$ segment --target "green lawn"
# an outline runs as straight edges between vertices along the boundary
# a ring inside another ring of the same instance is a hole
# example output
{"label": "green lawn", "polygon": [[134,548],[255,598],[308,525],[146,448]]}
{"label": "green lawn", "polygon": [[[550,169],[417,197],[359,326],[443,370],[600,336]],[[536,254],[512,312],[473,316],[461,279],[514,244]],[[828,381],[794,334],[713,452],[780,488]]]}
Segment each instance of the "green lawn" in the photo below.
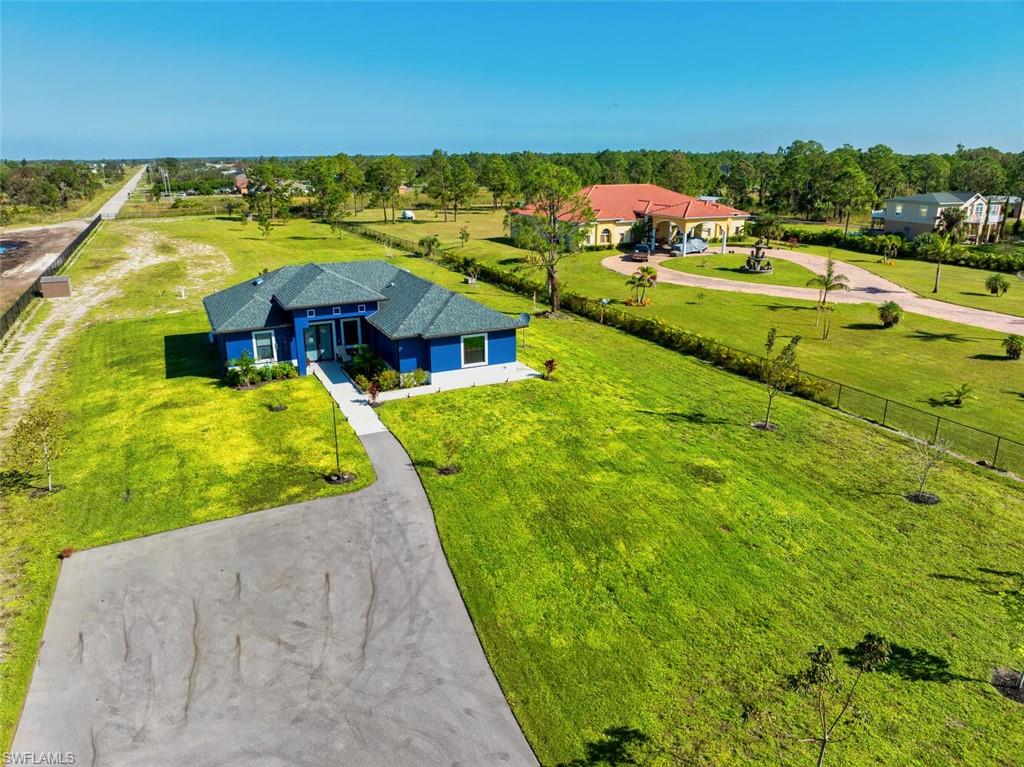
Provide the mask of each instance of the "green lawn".
{"label": "green lawn", "polygon": [[800,250],[850,263],[873,272],[920,295],[966,306],[1020,316],[1024,316],[1024,281],[1011,274],[1003,275],[1012,283],[1009,292],[1002,296],[994,296],[985,289],[985,280],[994,272],[986,270],[947,264],[941,267],[939,293],[933,294],[936,265],[930,262],[907,259],[898,259],[891,265],[884,263],[878,256],[822,246],[800,246]]}
{"label": "green lawn", "polygon": [[[1024,363],[1007,361],[1002,353],[1000,333],[911,314],[896,328],[882,330],[874,304],[836,304],[830,340],[821,341],[813,302],[663,284],[648,294],[654,304],[643,308],[627,307],[622,303],[629,295],[625,277],[601,266],[601,260],[616,251],[585,252],[564,260],[558,270],[565,289],[597,298],[610,298],[617,309],[657,318],[751,353],[761,353],[768,328],[775,325],[782,336],[801,334],[800,356],[803,369],[949,418],[1024,442]],[[526,263],[526,254],[501,236],[501,213],[478,212],[464,217],[474,237],[463,250],[459,246],[455,224],[445,225],[426,218],[414,224],[383,224],[373,211],[362,212],[363,222],[381,231],[415,240],[437,231],[446,247],[494,266],[521,272],[540,282],[541,274]],[[935,405],[943,392],[964,381],[972,386],[976,397],[960,409]],[[1009,300],[1010,294],[994,302]]]}
{"label": "green lawn", "polygon": [[[313,377],[275,383],[243,393],[221,386],[207,336],[209,326],[199,303],[201,295],[282,263],[309,260],[303,240],[288,240],[289,247],[270,250],[256,240],[256,252],[196,248],[179,236],[233,226],[220,221],[190,222],[193,230],[166,228],[155,246],[181,258],[145,269],[132,278],[128,292],[97,311],[70,340],[54,367],[59,371],[39,395],[66,414],[68,421],[67,454],[56,464],[55,479],[67,489],[46,499],[30,500],[11,475],[0,474],[0,511],[5,519],[0,532],[0,634],[3,638],[0,672],[0,744],[8,744],[28,681],[58,569],[57,553],[66,546],[84,548],[287,503],[359,489],[374,481],[372,467],[351,429],[341,418],[341,468],[356,473],[357,481],[342,488],[328,485],[319,477],[335,465],[331,399]],[[139,233],[162,231],[137,224],[105,223],[79,256],[70,273],[77,284],[108,269],[139,245]],[[376,247],[353,238],[334,242],[334,258],[373,253]],[[177,285],[195,285],[185,301],[177,297]],[[285,412],[269,412],[269,404],[287,404]]]}
{"label": "green lawn", "polygon": [[[777,407],[779,434],[763,434],[748,425],[763,415],[764,395],[759,386],[591,322],[535,319],[520,358],[537,368],[547,358],[558,360],[556,378],[385,403],[380,412],[415,460],[434,507],[445,550],[492,665],[542,764],[771,764],[774,750],[743,723],[743,705],[767,698],[785,729],[804,735],[813,725],[809,703],[781,690],[785,675],[799,669],[816,643],[849,648],[868,631],[883,633],[899,648],[900,661],[862,680],[859,703],[872,717],[856,738],[835,745],[829,764],[1014,765],[1024,744],[1020,706],[1002,699],[986,682],[995,665],[1019,665],[1024,559],[1019,533],[1024,516],[1021,487],[964,464],[942,466],[932,489],[944,499],[937,507],[916,507],[900,497],[910,486],[909,447],[884,433],[804,401],[785,398]],[[632,728],[648,741],[637,761],[587,761],[586,752],[608,746],[612,728]],[[433,468],[445,458],[441,443],[449,433],[462,437],[461,473],[443,478]],[[813,763],[810,748],[786,741],[791,764]]]}
{"label": "green lawn", "polygon": [[746,282],[787,286],[806,287],[808,281],[814,277],[814,273],[800,266],[781,259],[772,259],[773,271],[770,275],[757,275],[748,273],[741,270],[747,259],[747,254],[735,254],[705,253],[670,259],[661,262],[661,266],[690,274]]}

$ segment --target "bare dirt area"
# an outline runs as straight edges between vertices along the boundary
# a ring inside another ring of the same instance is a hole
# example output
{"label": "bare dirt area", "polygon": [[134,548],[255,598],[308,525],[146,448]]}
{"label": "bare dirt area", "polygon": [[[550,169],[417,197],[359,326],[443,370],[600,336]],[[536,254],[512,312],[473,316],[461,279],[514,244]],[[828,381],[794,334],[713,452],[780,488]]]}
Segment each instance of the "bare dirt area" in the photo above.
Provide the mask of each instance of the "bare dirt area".
{"label": "bare dirt area", "polygon": [[[85,324],[87,317],[96,309],[108,303],[122,292],[123,287],[140,271],[159,264],[181,258],[189,264],[189,290],[203,286],[203,274],[212,270],[230,268],[230,262],[224,254],[212,247],[173,239],[143,228],[127,228],[123,231],[131,237],[131,243],[124,248],[122,257],[102,272],[73,286],[73,295],[69,298],[51,300],[60,304],[60,311],[49,311],[33,322],[32,316],[26,317],[26,324],[8,337],[6,345],[0,351],[0,433],[0,437],[10,429],[55,367],[67,338]],[[38,303],[32,312],[38,312],[42,304]]]}
{"label": "bare dirt area", "polygon": [[35,280],[57,256],[88,224],[87,220],[77,219],[58,224],[11,230],[0,233],[0,313],[10,306]]}

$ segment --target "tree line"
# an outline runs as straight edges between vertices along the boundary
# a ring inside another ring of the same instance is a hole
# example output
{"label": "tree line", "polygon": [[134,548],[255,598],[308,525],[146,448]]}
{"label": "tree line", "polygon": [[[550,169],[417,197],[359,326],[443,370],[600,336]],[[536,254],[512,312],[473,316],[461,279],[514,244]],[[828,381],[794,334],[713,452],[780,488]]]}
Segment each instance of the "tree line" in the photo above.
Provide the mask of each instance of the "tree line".
{"label": "tree line", "polygon": [[428,155],[411,157],[350,155],[258,160],[243,163],[256,208],[282,212],[285,196],[308,196],[312,214],[328,221],[349,208],[379,207],[385,219],[394,220],[404,186],[424,191],[445,217],[455,219],[484,187],[495,209],[530,202],[529,181],[539,166],[549,163],[567,169],[580,187],[597,183],[652,183],[690,195],[713,195],[744,209],[822,220],[844,220],[878,206],[888,197],[929,191],[967,190],[990,194],[1024,195],[1024,153],[1008,153],[991,147],[967,148],[960,146],[953,153],[902,154],[881,143],[863,150],[848,145],[829,151],[816,141],[797,140],[773,153],[728,151],[698,153],[664,150],[606,151],[591,153],[448,153],[438,148]]}
{"label": "tree line", "polygon": [[55,210],[70,207],[74,201],[90,198],[107,182],[123,179],[125,167],[121,161],[104,161],[93,164],[67,161],[22,161],[18,162],[0,161],[0,204],[5,206],[30,207],[45,210]]}

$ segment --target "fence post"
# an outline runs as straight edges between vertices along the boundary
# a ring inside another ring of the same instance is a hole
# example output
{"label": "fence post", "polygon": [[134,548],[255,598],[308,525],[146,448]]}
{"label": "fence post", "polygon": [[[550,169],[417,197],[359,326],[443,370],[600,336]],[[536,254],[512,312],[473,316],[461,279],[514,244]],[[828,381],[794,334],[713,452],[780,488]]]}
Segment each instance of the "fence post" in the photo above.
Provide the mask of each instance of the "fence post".
{"label": "fence post", "polygon": [[840,382],[839,386],[835,406],[836,410],[840,408],[841,395],[843,390],[843,386]]}
{"label": "fence post", "polygon": [[886,398],[884,402],[884,406],[882,419],[881,423],[884,427],[886,424],[887,412],[889,404],[889,400]]}
{"label": "fence post", "polygon": [[992,467],[995,468],[997,467],[997,461],[1000,447],[1001,443],[1001,436],[997,435],[996,445],[992,461]]}

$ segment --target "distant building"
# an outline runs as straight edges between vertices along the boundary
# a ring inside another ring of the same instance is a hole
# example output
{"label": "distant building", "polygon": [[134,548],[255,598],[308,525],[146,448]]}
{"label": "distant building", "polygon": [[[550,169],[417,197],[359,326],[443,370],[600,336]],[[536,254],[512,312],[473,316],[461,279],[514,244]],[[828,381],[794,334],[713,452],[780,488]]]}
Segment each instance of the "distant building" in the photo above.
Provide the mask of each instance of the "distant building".
{"label": "distant building", "polygon": [[[584,246],[603,245],[612,246],[633,243],[633,226],[637,220],[650,219],[658,244],[670,245],[682,237],[684,231],[688,237],[714,238],[735,235],[750,217],[748,213],[717,202],[700,199],[651,184],[596,184],[584,188],[580,193],[588,199],[595,216],[594,220],[583,226],[587,231]],[[515,236],[516,217],[532,215],[534,210],[531,205],[513,211],[512,227]]]}
{"label": "distant building", "polygon": [[980,242],[998,239],[1003,225],[1006,198],[997,196],[986,197],[975,192],[934,192],[893,198],[886,201],[884,209],[872,212],[871,231],[898,234],[909,240],[925,233],[933,232],[939,229],[943,210],[950,208],[962,208],[965,212],[965,223],[968,235]]}
{"label": "distant building", "polygon": [[234,182],[234,186],[240,194],[244,195],[247,194],[248,180],[245,174],[241,173],[236,176]]}

